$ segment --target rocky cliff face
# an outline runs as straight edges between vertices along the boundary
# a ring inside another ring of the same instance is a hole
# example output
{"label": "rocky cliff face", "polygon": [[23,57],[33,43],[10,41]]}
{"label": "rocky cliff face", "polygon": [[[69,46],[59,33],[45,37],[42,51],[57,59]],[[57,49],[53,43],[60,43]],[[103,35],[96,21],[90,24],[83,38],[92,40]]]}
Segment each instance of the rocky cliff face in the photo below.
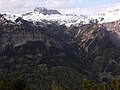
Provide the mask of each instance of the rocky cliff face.
{"label": "rocky cliff face", "polygon": [[36,7],[34,10],[34,12],[38,12],[43,14],[46,15],[56,14],[60,15],[62,14],[58,11],[56,10],[53,10],[49,9],[49,10],[43,7]]}
{"label": "rocky cliff face", "polygon": [[[66,27],[65,25],[59,25],[58,23],[54,22],[46,22],[46,21],[41,23],[37,22],[35,23],[26,21],[21,18],[18,18],[14,23],[10,21],[6,21],[6,19],[1,22],[6,22],[2,24],[1,23],[0,34],[0,56],[11,56],[18,55],[40,54],[44,56],[42,57],[46,57],[48,58],[52,57],[49,62],[53,59],[53,60],[59,57],[59,59],[66,58],[65,62],[63,61],[65,63],[61,63],[61,65],[67,64],[66,63],[69,58],[71,63],[72,62],[70,58],[75,58],[74,54],[72,53],[70,48],[68,44],[67,43],[70,39],[68,35],[65,33]],[[54,62],[51,64],[60,64],[59,61],[55,61],[55,63]],[[3,19],[2,17],[1,21]]]}
{"label": "rocky cliff face", "polygon": [[[120,70],[116,67],[120,65],[119,58],[119,49],[115,41],[113,40],[117,40],[120,41],[117,37],[113,37],[116,29],[112,30],[113,29],[109,30],[109,28],[102,25],[96,24],[88,24],[79,27],[77,32],[74,36],[74,42],[72,42],[72,45],[75,45],[73,51],[77,58],[78,57],[83,62],[83,66],[87,66],[87,70],[94,72],[101,76],[104,76],[106,74],[106,76],[106,77],[112,75],[118,74],[119,76]],[[107,74],[105,72],[110,73],[112,74]],[[76,48],[78,49],[75,49]]]}
{"label": "rocky cliff face", "polygon": [[113,44],[114,42],[116,46],[119,47],[120,47],[120,20],[117,21],[103,24],[106,28],[107,30],[111,32],[110,35],[110,37],[113,42]]}
{"label": "rocky cliff face", "polygon": [[[120,75],[120,68],[119,70],[120,61],[119,56],[120,58],[120,51],[116,43],[112,40],[118,40],[117,36],[113,38],[114,34],[114,33],[118,34],[119,28],[119,24],[118,22],[101,25],[95,23],[91,23],[77,27],[75,26],[67,27],[64,25],[60,25],[56,22],[51,21],[35,22],[35,23],[24,20],[21,18],[16,19],[14,23],[5,19],[3,15],[1,15],[0,18],[0,59],[1,63],[0,64],[0,68],[1,72],[0,77],[5,77],[9,78],[11,76],[15,76],[19,74],[17,73],[21,74],[26,77],[29,78],[27,75],[33,75],[35,74],[34,70],[40,66],[42,66],[46,69],[58,66],[63,66],[70,67],[92,79],[98,81],[100,81],[100,77],[102,78],[106,77],[109,78],[112,76]],[[6,74],[7,72],[11,73],[7,75]]]}
{"label": "rocky cliff face", "polygon": [[[48,49],[49,46],[51,46],[51,44],[55,45],[55,47],[57,47],[61,49],[62,47],[60,43],[59,41],[58,43],[58,40],[46,34],[48,34],[47,27],[48,29],[49,25],[44,26],[43,28],[38,26],[39,27],[35,26],[34,25],[32,22],[28,22],[23,20],[20,18],[19,17],[16,21],[16,23],[11,25],[8,23],[10,23],[9,21],[7,22],[3,25],[1,25],[1,39],[0,41],[1,45],[0,47],[4,49],[1,49],[1,53],[3,53],[5,48],[11,46],[12,48],[22,45],[27,43],[25,42],[32,41],[42,41]],[[55,27],[53,27],[49,29],[51,29],[51,30],[55,28]],[[56,29],[60,27],[58,27],[56,26]]]}

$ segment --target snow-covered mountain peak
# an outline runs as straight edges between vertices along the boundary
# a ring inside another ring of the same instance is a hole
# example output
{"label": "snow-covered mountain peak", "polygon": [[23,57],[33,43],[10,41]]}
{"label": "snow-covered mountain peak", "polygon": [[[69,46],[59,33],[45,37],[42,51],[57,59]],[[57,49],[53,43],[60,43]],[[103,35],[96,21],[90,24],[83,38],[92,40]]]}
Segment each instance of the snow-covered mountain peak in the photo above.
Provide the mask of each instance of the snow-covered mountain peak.
{"label": "snow-covered mountain peak", "polygon": [[46,9],[45,7],[37,7],[33,10],[36,11],[38,11]]}
{"label": "snow-covered mountain peak", "polygon": [[114,12],[112,13],[119,12],[120,10],[120,9],[113,9],[115,10],[110,10],[107,12]]}
{"label": "snow-covered mountain peak", "polygon": [[120,9],[119,8],[115,8],[110,10],[104,11],[101,13],[97,13],[99,14],[89,16],[89,19],[96,19],[100,22],[98,23],[104,23],[116,21],[120,19]]}
{"label": "snow-covered mountain peak", "polygon": [[95,20],[97,19],[99,23],[102,23],[100,24],[104,23],[116,21],[120,19],[120,8],[115,8],[104,11],[101,13],[99,13],[95,15],[84,15],[68,14],[62,14],[57,10],[48,9],[44,7],[37,7],[31,12],[20,15],[12,14],[8,13],[4,13],[2,14],[7,20],[11,20],[13,22],[19,17],[20,17],[25,20],[30,21],[36,22],[49,21],[55,21],[55,22],[57,21],[60,25],[63,24],[64,24],[69,27],[71,25],[75,25],[86,24],[90,22],[90,20],[96,21]]}
{"label": "snow-covered mountain peak", "polygon": [[46,15],[56,14],[61,15],[61,13],[57,10],[48,9],[44,7],[36,7],[34,10],[34,12],[38,12],[43,14]]}
{"label": "snow-covered mountain peak", "polygon": [[70,26],[72,24],[76,24],[76,21],[81,18],[85,16],[80,15],[82,16],[80,16],[73,14],[61,14],[59,11],[55,10],[47,9],[43,7],[36,7],[33,12],[27,13],[22,15],[22,17],[23,19],[36,22],[37,21],[42,22],[43,20],[52,21],[56,21],[60,24],[64,24],[68,26]]}
{"label": "snow-covered mountain peak", "polygon": [[2,16],[3,14],[4,18],[7,18],[5,19],[9,20],[13,22],[19,17],[20,17],[22,16],[18,14],[14,14],[6,12],[5,13],[1,13]]}

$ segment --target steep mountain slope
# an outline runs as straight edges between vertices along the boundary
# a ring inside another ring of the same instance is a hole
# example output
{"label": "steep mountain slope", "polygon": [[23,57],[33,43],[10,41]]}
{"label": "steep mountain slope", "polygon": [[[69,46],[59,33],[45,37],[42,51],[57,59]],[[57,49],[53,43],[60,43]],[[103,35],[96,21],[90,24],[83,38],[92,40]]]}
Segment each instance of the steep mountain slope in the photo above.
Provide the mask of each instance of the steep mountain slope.
{"label": "steep mountain slope", "polygon": [[111,37],[110,37],[112,41],[116,44],[117,47],[120,47],[120,20],[116,20],[118,21],[106,23],[102,24],[108,29],[108,31],[112,32],[110,33]]}
{"label": "steep mountain slope", "polygon": [[[37,22],[29,21],[23,19],[19,17],[13,22],[5,18],[4,15],[0,15],[0,69],[1,73],[0,74],[0,79],[11,79],[16,77],[20,77],[24,79],[35,89],[36,86],[38,86],[44,90],[51,90],[52,86],[52,85],[56,84],[60,85],[63,89],[70,90],[79,90],[82,88],[78,85],[79,83],[81,87],[81,80],[84,78],[88,78],[96,82],[100,82],[105,79],[107,81],[108,81],[115,76],[119,76],[120,74],[120,52],[118,44],[114,41],[120,41],[115,35],[119,36],[119,21],[114,22],[110,23],[100,24],[92,22],[83,25],[81,24],[78,26],[71,25],[70,27],[66,27],[65,25],[60,25],[58,22],[54,21],[47,21],[45,20],[41,22]],[[76,85],[72,83],[77,83]],[[80,78],[80,83],[79,81]]]}
{"label": "steep mountain slope", "polygon": [[[28,83],[33,85],[31,86],[35,89],[34,85],[39,85],[42,89],[46,90],[50,90],[51,86],[54,81],[53,76],[50,74],[54,74],[55,77],[57,77],[56,73],[61,74],[56,71],[54,71],[54,67],[56,67],[55,70],[60,69],[55,66],[62,66],[61,72],[62,70],[66,70],[63,72],[63,75],[67,71],[65,67],[71,67],[67,69],[70,70],[66,73],[70,73],[74,72],[72,77],[77,77],[74,73],[78,73],[79,78],[81,74],[73,70],[71,71],[72,66],[74,68],[79,67],[80,63],[80,62],[75,60],[78,60],[72,52],[70,45],[68,44],[72,37],[66,34],[65,30],[68,29],[63,25],[59,25],[58,23],[54,22],[47,22],[47,21],[34,24],[31,22],[26,21],[21,18],[16,19],[15,22],[7,21],[9,20],[5,19],[3,15],[2,15],[0,19],[0,45],[0,62],[1,60],[0,67],[0,71],[1,71],[0,75],[0,79],[11,79],[19,76],[23,78]],[[81,72],[87,73],[89,73],[85,71],[81,69]],[[69,76],[65,74],[63,78]],[[73,88],[77,87],[79,86],[73,86],[75,87]],[[73,82],[77,82],[76,80]]]}
{"label": "steep mountain slope", "polygon": [[[78,57],[81,57],[83,61],[85,66],[87,66],[86,68],[95,73],[96,73],[102,77],[101,74],[102,73],[106,73],[106,72],[108,73],[109,71],[108,77],[112,75],[115,75],[115,73],[119,75],[120,75],[120,71],[119,64],[120,66],[119,57],[120,54],[119,49],[116,44],[117,43],[114,43],[113,39],[111,39],[112,37],[110,36],[115,34],[110,32],[113,30],[109,31],[107,27],[105,27],[102,25],[86,25],[88,26],[83,26],[80,30],[77,36],[76,35],[77,43],[78,43],[80,48],[81,49],[78,49],[83,51],[82,55],[81,53],[79,54],[78,52]],[[114,37],[114,40],[118,39]],[[120,43],[120,40],[119,41]]]}

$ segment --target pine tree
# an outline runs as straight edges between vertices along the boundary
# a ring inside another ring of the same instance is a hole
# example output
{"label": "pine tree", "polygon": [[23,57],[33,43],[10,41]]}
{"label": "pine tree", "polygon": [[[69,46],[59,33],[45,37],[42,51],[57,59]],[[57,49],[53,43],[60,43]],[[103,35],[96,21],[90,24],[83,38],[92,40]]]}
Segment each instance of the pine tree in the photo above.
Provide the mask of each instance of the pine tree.
{"label": "pine tree", "polygon": [[83,82],[83,86],[84,90],[91,90],[92,85],[88,80],[84,79]]}

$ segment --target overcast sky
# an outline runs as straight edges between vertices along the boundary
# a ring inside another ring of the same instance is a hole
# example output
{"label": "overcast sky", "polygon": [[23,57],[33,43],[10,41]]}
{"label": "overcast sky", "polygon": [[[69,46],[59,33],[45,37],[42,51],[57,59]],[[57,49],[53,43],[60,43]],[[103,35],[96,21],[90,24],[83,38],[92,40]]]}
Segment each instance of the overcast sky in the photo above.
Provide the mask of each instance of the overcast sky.
{"label": "overcast sky", "polygon": [[57,9],[64,13],[85,14],[92,14],[100,12],[104,10],[110,9],[111,8],[120,7],[120,0],[0,0],[0,12],[18,13],[23,13],[31,11],[36,7],[46,7],[52,9]]}

